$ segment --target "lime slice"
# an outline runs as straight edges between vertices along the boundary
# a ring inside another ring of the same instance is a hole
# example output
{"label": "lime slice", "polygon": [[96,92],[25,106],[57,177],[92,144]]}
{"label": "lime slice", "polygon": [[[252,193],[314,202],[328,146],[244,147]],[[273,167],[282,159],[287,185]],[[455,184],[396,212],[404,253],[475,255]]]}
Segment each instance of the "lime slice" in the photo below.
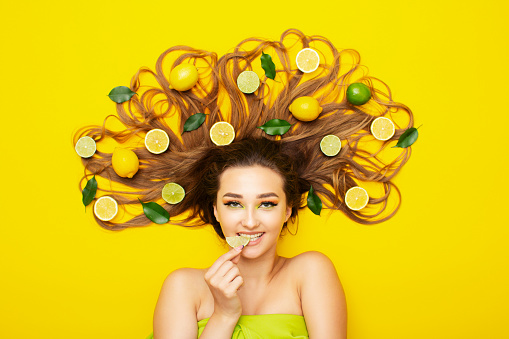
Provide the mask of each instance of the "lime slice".
{"label": "lime slice", "polygon": [[377,117],[372,123],[370,129],[373,136],[378,140],[384,141],[388,140],[394,136],[395,132],[395,128],[394,124],[390,119],[383,117]]}
{"label": "lime slice", "polygon": [[366,85],[362,83],[352,83],[352,84],[348,86],[346,93],[347,99],[351,104],[356,105],[362,105],[366,103],[370,100],[371,96],[371,92],[369,87]]}
{"label": "lime slice", "polygon": [[211,128],[209,134],[211,139],[213,143],[219,146],[229,145],[234,139],[235,137],[235,131],[232,125],[227,122],[216,122]]}
{"label": "lime slice", "polygon": [[252,93],[257,90],[260,84],[260,81],[258,76],[256,72],[250,71],[245,71],[241,73],[240,73],[237,79],[237,85],[240,91],[244,93],[248,94]]}
{"label": "lime slice", "polygon": [[95,140],[88,136],[85,136],[80,138],[77,142],[75,146],[75,149],[78,155],[84,158],[88,158],[95,154],[96,150],[96,145]]}
{"label": "lime slice", "polygon": [[328,156],[336,156],[339,152],[341,148],[341,142],[340,138],[335,135],[328,135],[324,137],[323,137],[320,143],[320,148],[323,153]]}
{"label": "lime slice", "polygon": [[250,237],[244,236],[235,236],[231,237],[226,237],[226,241],[230,247],[234,248],[238,247],[242,245],[243,246],[247,245],[250,241]]}
{"label": "lime slice", "polygon": [[185,191],[182,186],[176,183],[168,183],[163,187],[162,192],[162,197],[167,203],[172,204],[176,204],[180,202],[184,199],[185,195]]}
{"label": "lime slice", "polygon": [[358,186],[354,186],[347,191],[345,195],[345,203],[349,209],[357,211],[363,209],[367,204],[369,200],[369,196],[367,192],[364,188]]}
{"label": "lime slice", "polygon": [[297,53],[296,60],[296,64],[298,69],[304,73],[310,73],[315,71],[319,67],[320,59],[318,53],[314,50],[310,48],[304,48]]}
{"label": "lime slice", "polygon": [[146,134],[145,139],[145,145],[148,151],[154,154],[159,154],[165,152],[168,148],[170,141],[168,135],[164,130],[158,129],[152,129]]}
{"label": "lime slice", "polygon": [[103,221],[108,221],[114,218],[118,211],[118,205],[116,201],[112,197],[108,196],[104,196],[99,198],[96,202],[94,206],[94,213],[97,217],[99,219]]}

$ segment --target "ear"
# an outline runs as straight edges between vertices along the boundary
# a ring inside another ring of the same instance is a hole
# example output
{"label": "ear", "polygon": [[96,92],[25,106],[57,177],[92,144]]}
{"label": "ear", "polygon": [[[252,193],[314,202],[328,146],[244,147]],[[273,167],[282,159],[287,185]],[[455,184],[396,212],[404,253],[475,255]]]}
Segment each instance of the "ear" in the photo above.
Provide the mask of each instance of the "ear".
{"label": "ear", "polygon": [[215,204],[213,206],[214,215],[217,221],[219,221],[218,218],[217,208]]}
{"label": "ear", "polygon": [[292,213],[292,209],[291,207],[287,207],[286,213],[285,222],[287,222]]}

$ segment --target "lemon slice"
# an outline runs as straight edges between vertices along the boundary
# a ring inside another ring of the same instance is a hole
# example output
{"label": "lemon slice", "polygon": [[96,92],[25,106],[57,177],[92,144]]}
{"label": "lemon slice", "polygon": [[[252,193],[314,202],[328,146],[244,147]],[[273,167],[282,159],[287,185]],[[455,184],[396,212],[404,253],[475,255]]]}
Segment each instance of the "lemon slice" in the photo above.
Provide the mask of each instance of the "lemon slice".
{"label": "lemon slice", "polygon": [[232,125],[227,122],[216,122],[211,128],[209,134],[211,139],[213,143],[219,146],[229,145],[234,139],[235,137],[235,131]]}
{"label": "lemon slice", "polygon": [[341,148],[341,142],[340,138],[335,135],[328,135],[324,137],[323,137],[320,143],[320,148],[323,153],[328,156],[336,156],[339,152]]}
{"label": "lemon slice", "polygon": [[114,218],[118,211],[118,205],[116,201],[112,197],[108,196],[104,196],[99,198],[96,202],[94,206],[94,213],[100,220],[104,221],[108,221]]}
{"label": "lemon slice", "polygon": [[296,60],[296,64],[299,70],[305,73],[310,73],[315,71],[318,67],[320,62],[320,58],[317,52],[310,48],[304,48],[297,53]]}
{"label": "lemon slice", "polygon": [[347,191],[345,195],[345,202],[348,208],[355,211],[363,209],[367,205],[369,198],[367,191],[363,188],[358,186],[354,186]]}
{"label": "lemon slice", "polygon": [[96,144],[94,139],[88,136],[85,136],[80,138],[77,142],[75,146],[75,149],[78,155],[84,158],[88,158],[95,154],[96,150]]}
{"label": "lemon slice", "polygon": [[391,139],[395,132],[395,127],[393,123],[390,119],[383,117],[377,117],[372,123],[370,129],[373,136],[378,140],[385,141]]}
{"label": "lemon slice", "polygon": [[172,204],[176,204],[180,202],[184,199],[185,195],[185,191],[182,186],[176,183],[168,183],[163,187],[162,192],[162,197],[167,203]]}
{"label": "lemon slice", "polygon": [[238,247],[242,245],[243,246],[247,245],[250,241],[250,237],[244,236],[235,236],[231,237],[226,237],[226,241],[230,247],[234,248]]}
{"label": "lemon slice", "polygon": [[159,154],[164,152],[168,149],[169,143],[169,137],[167,133],[163,130],[159,129],[152,129],[146,134],[145,139],[145,146],[149,152],[155,154]]}
{"label": "lemon slice", "polygon": [[237,79],[237,85],[240,91],[244,93],[248,94],[252,93],[257,90],[260,84],[260,81],[258,76],[256,72],[250,71],[245,71],[241,73],[240,73]]}

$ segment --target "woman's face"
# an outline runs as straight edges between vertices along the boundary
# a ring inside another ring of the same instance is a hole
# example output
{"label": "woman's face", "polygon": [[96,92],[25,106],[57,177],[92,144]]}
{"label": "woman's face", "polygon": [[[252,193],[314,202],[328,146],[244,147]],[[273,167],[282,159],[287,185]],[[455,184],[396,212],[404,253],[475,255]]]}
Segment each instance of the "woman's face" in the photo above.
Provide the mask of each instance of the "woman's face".
{"label": "woman's face", "polygon": [[221,226],[225,237],[240,235],[249,235],[252,239],[243,251],[243,257],[256,257],[270,250],[275,248],[283,225],[291,215],[291,207],[287,205],[281,176],[272,170],[261,166],[254,166],[250,167],[234,167],[226,170],[221,174],[214,214]]}

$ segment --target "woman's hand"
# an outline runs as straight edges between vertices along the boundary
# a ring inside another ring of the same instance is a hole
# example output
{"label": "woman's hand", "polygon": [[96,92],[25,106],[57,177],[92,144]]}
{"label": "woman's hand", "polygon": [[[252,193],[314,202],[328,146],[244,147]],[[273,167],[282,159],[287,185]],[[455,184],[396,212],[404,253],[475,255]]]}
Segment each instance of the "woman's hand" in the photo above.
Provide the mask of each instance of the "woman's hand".
{"label": "woman's hand", "polygon": [[214,315],[232,319],[236,322],[242,313],[242,307],[240,299],[237,294],[238,289],[242,286],[243,280],[239,270],[236,264],[240,258],[240,255],[243,247],[240,246],[231,250],[217,259],[204,275],[205,280],[214,298]]}

